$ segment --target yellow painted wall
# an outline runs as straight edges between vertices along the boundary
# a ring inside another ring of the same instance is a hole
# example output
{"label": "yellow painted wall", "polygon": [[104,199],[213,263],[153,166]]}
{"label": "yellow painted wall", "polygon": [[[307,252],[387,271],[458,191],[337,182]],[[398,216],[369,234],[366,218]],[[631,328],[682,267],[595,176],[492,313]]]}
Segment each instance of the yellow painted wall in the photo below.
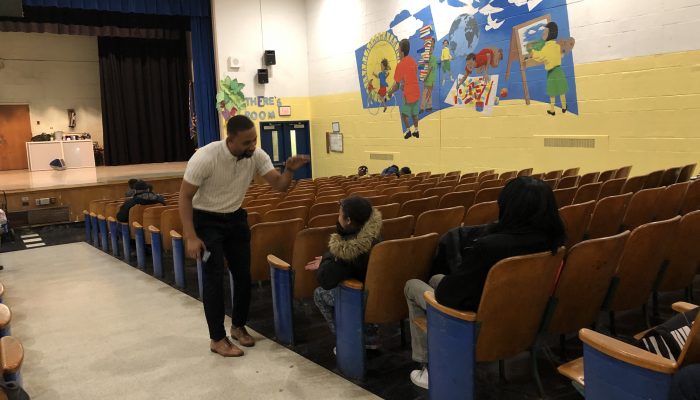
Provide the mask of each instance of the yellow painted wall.
{"label": "yellow painted wall", "polygon": [[[577,65],[575,69],[580,115],[562,114],[558,108],[555,118],[546,114],[547,104],[534,102],[528,106],[521,100],[502,101],[489,116],[468,109],[452,108],[438,112],[420,121],[420,139],[403,140],[398,107],[389,107],[386,113],[362,109],[360,93],[349,93],[309,98],[314,177],[354,173],[358,165],[365,164],[373,174],[391,164],[410,166],[414,172],[428,170],[435,172],[458,170],[465,172],[492,168],[502,171],[533,167],[538,172],[581,166],[582,172],[597,171],[633,164],[632,175],[640,175],[655,170],[696,162],[700,159],[700,51],[647,56]],[[544,148],[544,137],[570,136],[597,139],[594,149]],[[344,136],[344,153],[326,153],[325,132],[331,130],[332,121],[338,121]],[[394,153],[394,161],[375,161],[368,158],[371,152]]]}

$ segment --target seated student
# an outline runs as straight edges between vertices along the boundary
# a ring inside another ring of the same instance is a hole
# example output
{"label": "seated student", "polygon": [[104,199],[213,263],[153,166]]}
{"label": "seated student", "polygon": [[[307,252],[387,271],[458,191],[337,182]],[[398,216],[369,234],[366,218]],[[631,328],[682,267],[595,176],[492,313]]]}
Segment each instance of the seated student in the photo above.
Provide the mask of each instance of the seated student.
{"label": "seated student", "polygon": [[[477,311],[488,272],[497,262],[505,258],[547,251],[554,253],[565,241],[565,230],[561,220],[553,193],[549,186],[540,180],[529,177],[520,177],[510,181],[503,189],[498,199],[499,211],[499,221],[475,229],[468,227],[453,229],[471,231],[459,237],[468,238],[460,252],[461,260],[458,266],[452,268],[446,267],[437,269],[444,271],[453,271],[446,275],[434,275],[427,284],[419,279],[409,280],[404,287],[411,320],[425,315],[426,305],[423,295],[425,291],[434,291],[436,299],[440,304],[460,310]],[[418,386],[428,389],[427,338],[426,333],[410,323],[411,331],[413,360],[423,364],[423,369],[411,371],[410,380]]]}
{"label": "seated student", "polygon": [[399,176],[400,171],[398,166],[396,165],[391,165],[383,170],[381,174],[383,176],[389,176],[394,175]]}
{"label": "seated student", "polygon": [[132,197],[124,202],[117,213],[117,221],[122,222],[128,222],[129,218],[129,210],[134,206],[138,204],[145,205],[155,204],[159,203],[163,205],[166,205],[164,198],[160,195],[153,193],[151,185],[143,181],[139,180],[133,184],[133,192]]}
{"label": "seated student", "polygon": [[675,374],[674,374],[668,399],[671,400],[700,400],[700,364],[692,364],[682,368]]}
{"label": "seated student", "polygon": [[412,174],[412,172],[410,168],[406,166],[403,166],[400,171],[400,175],[408,175]]}
{"label": "seated student", "polygon": [[126,193],[125,191],[125,197],[132,197],[135,193],[135,189],[134,187],[136,183],[141,182],[143,182],[139,179],[138,179],[133,178],[129,179],[128,183],[129,191],[128,189]]}
{"label": "seated student", "polygon": [[[375,210],[367,199],[357,196],[352,196],[341,201],[338,221],[336,225],[337,232],[331,235],[328,246],[329,250],[326,254],[308,263],[304,269],[309,270],[317,270],[317,279],[320,285],[314,292],[314,301],[329,325],[331,332],[335,334],[334,311],[335,298],[336,294],[335,288],[343,281],[347,279],[356,279],[364,283],[371,249],[374,245],[381,241],[380,235],[382,224],[381,214]],[[367,348],[376,348],[376,326],[372,325],[365,328]]]}
{"label": "seated student", "polygon": [[368,167],[364,165],[360,165],[362,166],[358,167],[357,176],[359,178],[365,178],[369,177],[368,172]]}
{"label": "seated student", "polygon": [[684,346],[700,307],[697,307],[689,311],[682,313],[678,313],[663,323],[654,327],[645,333],[643,337],[633,343],[636,346],[674,361],[676,361],[680,355],[681,351]]}

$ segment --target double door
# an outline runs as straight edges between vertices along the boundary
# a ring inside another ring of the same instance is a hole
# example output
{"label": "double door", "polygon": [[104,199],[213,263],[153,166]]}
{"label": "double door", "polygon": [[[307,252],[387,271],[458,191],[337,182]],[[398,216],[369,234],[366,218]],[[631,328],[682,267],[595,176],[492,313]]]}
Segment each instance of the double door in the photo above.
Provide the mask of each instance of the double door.
{"label": "double door", "polygon": [[[293,121],[291,122],[260,122],[260,144],[262,148],[270,157],[274,166],[283,172],[285,162],[289,157],[299,155],[311,155],[311,149],[309,127],[309,121]],[[310,162],[295,172],[294,179],[300,179],[311,178],[311,162]]]}

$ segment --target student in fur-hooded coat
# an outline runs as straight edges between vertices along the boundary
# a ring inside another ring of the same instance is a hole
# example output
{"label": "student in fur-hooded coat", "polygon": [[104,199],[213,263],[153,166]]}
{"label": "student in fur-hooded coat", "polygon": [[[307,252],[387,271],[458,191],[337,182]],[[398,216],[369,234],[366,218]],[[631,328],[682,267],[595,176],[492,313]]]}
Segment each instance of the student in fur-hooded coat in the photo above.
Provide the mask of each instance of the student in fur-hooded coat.
{"label": "student in fur-hooded coat", "polygon": [[317,270],[317,278],[320,285],[314,292],[314,301],[327,321],[332,332],[335,333],[334,317],[335,289],[341,282],[347,279],[355,279],[364,282],[370,253],[373,246],[381,241],[380,235],[382,224],[381,214],[372,208],[371,204],[367,199],[357,196],[353,196],[341,201],[338,222],[336,223],[337,233],[332,234],[329,241],[329,252],[306,265],[306,270]]}

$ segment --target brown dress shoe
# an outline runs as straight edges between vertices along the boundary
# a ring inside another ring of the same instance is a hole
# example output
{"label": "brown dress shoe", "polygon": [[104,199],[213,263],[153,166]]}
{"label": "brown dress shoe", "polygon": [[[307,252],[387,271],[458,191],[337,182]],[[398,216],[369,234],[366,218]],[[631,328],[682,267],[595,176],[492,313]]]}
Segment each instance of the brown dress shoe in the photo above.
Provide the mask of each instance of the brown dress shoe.
{"label": "brown dress shoe", "polygon": [[250,347],[254,347],[255,341],[251,335],[249,334],[245,327],[232,327],[231,332],[231,337],[239,342],[243,346]]}
{"label": "brown dress shoe", "polygon": [[210,351],[218,354],[224,357],[241,357],[244,353],[242,350],[230,342],[228,338],[223,339],[218,341],[211,341],[210,346]]}

